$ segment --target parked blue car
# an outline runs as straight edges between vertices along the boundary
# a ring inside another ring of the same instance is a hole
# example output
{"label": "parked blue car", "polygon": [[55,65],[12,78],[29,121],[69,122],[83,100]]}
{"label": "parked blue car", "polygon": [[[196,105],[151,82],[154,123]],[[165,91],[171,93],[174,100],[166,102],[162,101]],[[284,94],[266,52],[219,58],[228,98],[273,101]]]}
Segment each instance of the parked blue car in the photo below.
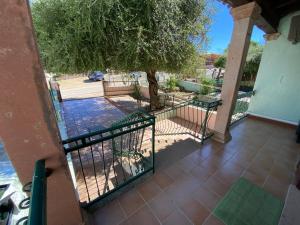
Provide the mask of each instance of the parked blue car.
{"label": "parked blue car", "polygon": [[100,81],[104,80],[104,73],[103,73],[100,71],[95,71],[91,72],[88,76],[89,80],[96,81]]}
{"label": "parked blue car", "polygon": [[140,77],[141,79],[142,76],[140,72],[133,72],[129,74],[131,79],[136,80],[134,81],[138,81]]}

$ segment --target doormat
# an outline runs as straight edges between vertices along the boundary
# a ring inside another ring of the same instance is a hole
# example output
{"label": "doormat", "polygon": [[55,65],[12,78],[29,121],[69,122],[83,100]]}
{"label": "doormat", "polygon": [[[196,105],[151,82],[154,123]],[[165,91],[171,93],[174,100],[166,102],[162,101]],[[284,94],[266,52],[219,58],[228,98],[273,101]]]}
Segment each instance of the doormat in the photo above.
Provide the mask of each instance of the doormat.
{"label": "doormat", "polygon": [[267,192],[263,189],[253,184],[249,181],[244,178],[240,178],[239,180],[235,182],[222,200],[217,205],[213,212],[214,216],[220,219],[224,224],[229,225],[278,225],[278,224],[284,204],[281,200],[275,197],[271,194]]}

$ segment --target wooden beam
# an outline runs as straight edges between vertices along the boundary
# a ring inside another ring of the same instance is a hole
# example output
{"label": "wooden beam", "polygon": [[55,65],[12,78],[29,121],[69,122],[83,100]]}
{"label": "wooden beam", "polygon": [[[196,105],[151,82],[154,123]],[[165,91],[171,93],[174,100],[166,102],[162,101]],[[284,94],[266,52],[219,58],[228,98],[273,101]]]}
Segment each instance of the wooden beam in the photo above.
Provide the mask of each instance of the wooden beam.
{"label": "wooden beam", "polygon": [[276,30],[278,26],[280,18],[277,14],[274,1],[258,0],[254,0],[261,6],[262,10],[261,19],[260,17],[256,24],[256,25],[262,29],[268,34],[276,32]]}
{"label": "wooden beam", "polygon": [[259,18],[255,21],[255,25],[265,32],[266,34],[270,34],[278,32],[277,31],[277,29],[266,20],[263,16],[259,16]]}

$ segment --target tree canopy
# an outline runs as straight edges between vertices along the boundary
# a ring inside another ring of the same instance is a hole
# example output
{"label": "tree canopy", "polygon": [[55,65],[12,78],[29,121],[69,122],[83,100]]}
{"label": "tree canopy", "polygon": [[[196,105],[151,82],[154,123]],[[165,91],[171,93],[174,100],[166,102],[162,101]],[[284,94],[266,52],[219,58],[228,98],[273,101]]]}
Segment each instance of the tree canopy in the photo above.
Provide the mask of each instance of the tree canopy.
{"label": "tree canopy", "polygon": [[218,57],[214,64],[215,67],[220,68],[225,68],[226,62],[226,56],[222,55],[219,57]]}
{"label": "tree canopy", "polygon": [[[257,42],[251,41],[250,44],[247,56],[246,61],[244,68],[244,74],[243,79],[253,79],[257,74],[259,67],[263,51],[263,46]],[[219,57],[216,61],[214,65],[216,67],[221,68],[225,68],[227,56],[228,48],[225,50],[225,54]]]}
{"label": "tree canopy", "polygon": [[[158,93],[158,86],[155,76],[157,70],[168,72],[179,72],[197,52],[206,38],[206,34],[210,21],[210,10],[207,10],[207,0],[76,0],[38,0],[33,3],[32,9],[33,19],[44,65],[49,72],[65,72],[72,73],[109,68],[119,70],[146,71],[149,84],[150,104],[152,109],[159,108]],[[195,43],[200,43],[197,47]]]}
{"label": "tree canopy", "polygon": [[257,75],[263,51],[263,46],[256,42],[252,41],[251,41],[244,69],[244,78],[250,80],[248,79],[253,80],[253,78]]}
{"label": "tree canopy", "polygon": [[188,59],[186,63],[182,68],[180,72],[181,74],[181,78],[185,79],[186,78],[197,78],[201,76],[205,69],[205,57],[202,55],[198,53],[194,53],[193,56]]}
{"label": "tree canopy", "polygon": [[210,18],[205,0],[79,0],[38,0],[33,2],[32,9],[33,19],[43,62],[46,69],[52,72],[83,72],[91,70],[111,68],[125,70],[138,70],[145,71],[151,69],[155,70],[176,71],[184,66],[197,49],[193,42],[195,38],[203,40],[206,38],[206,32],[210,22]]}

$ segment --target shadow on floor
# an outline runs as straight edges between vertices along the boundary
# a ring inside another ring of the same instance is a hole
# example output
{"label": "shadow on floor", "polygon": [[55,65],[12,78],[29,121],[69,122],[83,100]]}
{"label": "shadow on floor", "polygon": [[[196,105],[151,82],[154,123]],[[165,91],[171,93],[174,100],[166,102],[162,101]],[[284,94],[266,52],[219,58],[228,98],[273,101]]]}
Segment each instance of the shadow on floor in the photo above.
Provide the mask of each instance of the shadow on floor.
{"label": "shadow on floor", "polygon": [[172,144],[164,146],[163,148],[159,148],[158,152],[156,154],[156,162],[155,164],[157,169],[165,168],[179,161],[188,155],[195,151],[200,149],[202,145],[198,142],[196,141],[192,138],[186,138],[188,139],[175,141]]}

